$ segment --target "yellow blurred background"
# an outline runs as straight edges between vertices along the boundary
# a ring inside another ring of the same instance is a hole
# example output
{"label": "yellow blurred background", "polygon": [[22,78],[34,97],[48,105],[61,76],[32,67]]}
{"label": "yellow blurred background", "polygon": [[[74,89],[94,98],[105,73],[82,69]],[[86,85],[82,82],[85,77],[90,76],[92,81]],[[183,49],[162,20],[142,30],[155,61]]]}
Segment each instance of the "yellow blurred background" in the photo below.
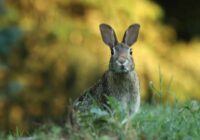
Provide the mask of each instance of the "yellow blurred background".
{"label": "yellow blurred background", "polygon": [[[65,118],[70,101],[77,97],[87,88],[100,78],[104,71],[107,69],[110,56],[109,48],[102,42],[99,30],[99,24],[103,22],[111,25],[115,30],[119,40],[121,40],[125,30],[131,23],[139,23],[141,26],[138,42],[133,46],[133,55],[141,84],[141,88],[142,98],[144,102],[148,100],[149,96],[149,82],[152,81],[155,87],[160,88],[160,83],[164,94],[166,93],[165,99],[170,101],[175,97],[182,102],[188,99],[195,99],[200,100],[199,88],[200,78],[200,62],[199,58],[200,50],[200,40],[198,36],[192,37],[189,41],[177,40],[177,33],[175,28],[164,22],[165,12],[155,1],[149,0],[117,0],[113,1],[103,0],[18,0],[0,0],[0,129],[6,131],[15,130],[16,127],[22,130],[28,130],[40,125],[42,121],[54,120],[59,121]],[[159,80],[162,76],[163,82]]]}

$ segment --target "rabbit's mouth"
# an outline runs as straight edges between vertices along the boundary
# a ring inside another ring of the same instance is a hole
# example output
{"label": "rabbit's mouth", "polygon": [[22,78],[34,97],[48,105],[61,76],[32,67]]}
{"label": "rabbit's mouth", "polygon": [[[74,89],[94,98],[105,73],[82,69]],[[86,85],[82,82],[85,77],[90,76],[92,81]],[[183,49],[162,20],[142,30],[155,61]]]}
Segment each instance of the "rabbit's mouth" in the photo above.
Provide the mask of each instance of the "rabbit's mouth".
{"label": "rabbit's mouth", "polygon": [[109,68],[109,70],[113,71],[115,73],[127,73],[133,70],[133,67],[129,65],[119,65],[115,63],[110,63]]}
{"label": "rabbit's mouth", "polygon": [[118,67],[117,71],[116,69],[115,72],[118,73],[128,73],[130,71],[127,67],[122,65],[123,66]]}
{"label": "rabbit's mouth", "polygon": [[126,66],[122,65],[120,67],[120,71],[123,72],[128,72],[128,68]]}
{"label": "rabbit's mouth", "polygon": [[109,69],[115,73],[128,73],[129,71],[129,69],[128,68],[123,66],[124,67],[121,66],[119,67],[116,69],[117,68],[113,69]]}

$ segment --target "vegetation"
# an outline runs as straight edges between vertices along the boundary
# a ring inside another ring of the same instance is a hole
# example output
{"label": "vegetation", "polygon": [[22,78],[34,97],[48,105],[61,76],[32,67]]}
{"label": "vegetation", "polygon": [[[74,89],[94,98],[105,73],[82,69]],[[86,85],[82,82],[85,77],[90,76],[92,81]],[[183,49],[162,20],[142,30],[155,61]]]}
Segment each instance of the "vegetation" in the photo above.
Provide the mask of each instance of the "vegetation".
{"label": "vegetation", "polygon": [[[93,107],[87,112],[82,113],[78,115],[78,122],[75,126],[67,125],[66,127],[54,126],[45,126],[37,130],[33,134],[29,134],[26,138],[28,139],[39,140],[47,139],[52,140],[66,139],[71,140],[81,139],[94,140],[92,139],[101,140],[118,140],[116,139],[125,140],[161,140],[165,139],[168,140],[188,139],[197,140],[200,138],[199,130],[200,132],[200,125],[199,121],[200,117],[200,103],[196,101],[193,101],[182,104],[176,103],[172,105],[167,104],[165,105],[150,105],[146,104],[142,106],[140,113],[131,118],[128,118],[126,113],[121,111],[119,106],[112,102],[111,104],[116,106],[114,112],[109,113],[97,107]],[[13,140],[17,138],[21,139],[25,139],[25,136],[17,131],[16,134],[12,134],[6,137],[9,140]]]}

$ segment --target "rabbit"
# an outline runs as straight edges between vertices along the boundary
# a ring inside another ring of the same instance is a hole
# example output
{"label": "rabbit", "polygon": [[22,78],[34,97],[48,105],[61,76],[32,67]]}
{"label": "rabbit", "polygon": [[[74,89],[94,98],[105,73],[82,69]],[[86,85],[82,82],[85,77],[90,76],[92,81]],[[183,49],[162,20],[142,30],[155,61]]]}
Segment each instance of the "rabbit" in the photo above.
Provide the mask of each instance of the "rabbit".
{"label": "rabbit", "polygon": [[99,105],[103,105],[107,104],[107,96],[110,96],[116,99],[122,107],[126,109],[126,108],[131,105],[129,113],[133,114],[138,112],[140,107],[140,93],[139,80],[135,68],[134,61],[132,55],[132,51],[131,47],[137,40],[139,32],[140,26],[139,24],[133,24],[129,26],[124,35],[123,39],[121,43],[118,42],[116,35],[114,31],[110,25],[103,23],[99,25],[99,27],[103,42],[109,47],[111,52],[111,56],[108,70],[103,74],[102,78],[91,87],[83,93],[84,94],[77,99],[73,104],[74,110],[78,110],[83,111],[89,107],[92,103],[94,99]]}

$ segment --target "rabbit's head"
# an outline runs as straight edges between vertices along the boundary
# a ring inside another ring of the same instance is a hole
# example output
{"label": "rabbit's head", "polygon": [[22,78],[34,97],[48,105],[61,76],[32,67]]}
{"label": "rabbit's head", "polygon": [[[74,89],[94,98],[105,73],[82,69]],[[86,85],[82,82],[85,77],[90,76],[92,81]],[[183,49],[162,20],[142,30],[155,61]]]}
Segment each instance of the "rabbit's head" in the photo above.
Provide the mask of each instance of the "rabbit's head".
{"label": "rabbit's head", "polygon": [[115,33],[111,26],[110,26],[106,24],[100,24],[100,30],[102,38],[105,44],[106,44],[110,47],[111,53],[111,57],[109,66],[109,70],[110,70],[116,73],[126,73],[131,71],[134,70],[134,61],[133,61],[131,45],[135,43],[137,39],[139,31],[140,25],[138,24],[134,24],[129,26],[124,35],[122,42],[120,44],[118,41]]}

